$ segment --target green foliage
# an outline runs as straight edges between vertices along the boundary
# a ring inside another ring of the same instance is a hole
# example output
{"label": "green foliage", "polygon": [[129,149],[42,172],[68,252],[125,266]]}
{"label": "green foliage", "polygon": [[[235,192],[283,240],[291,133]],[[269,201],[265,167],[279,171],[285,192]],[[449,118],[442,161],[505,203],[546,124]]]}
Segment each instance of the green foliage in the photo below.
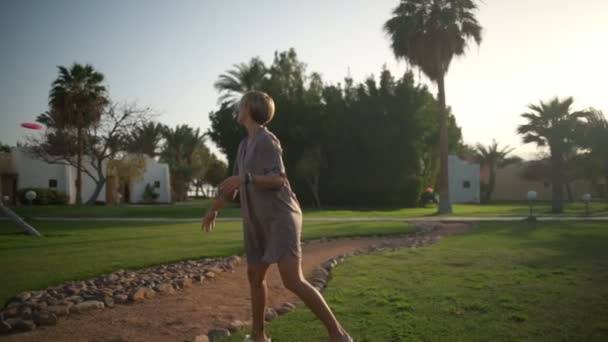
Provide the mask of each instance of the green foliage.
{"label": "green foliage", "polygon": [[24,205],[29,205],[29,202],[25,196],[26,193],[31,190],[35,191],[37,195],[35,200],[32,201],[32,204],[37,205],[66,205],[68,202],[68,196],[64,193],[54,189],[44,188],[24,188],[17,191],[17,197],[20,203]]}
{"label": "green foliage", "polygon": [[8,145],[6,145],[1,142],[0,143],[0,152],[5,153],[10,153],[11,151],[11,147]]}
{"label": "green foliage", "polygon": [[187,193],[191,184],[204,169],[209,160],[210,156],[209,150],[204,144],[205,137],[201,133],[199,128],[195,129],[186,125],[181,125],[167,129],[163,131],[165,142],[160,155],[161,161],[169,164],[171,176],[171,186],[173,193],[173,198],[178,201],[183,201],[187,199]]}
{"label": "green foliage", "polygon": [[551,173],[553,209],[554,213],[561,213],[563,209],[563,194],[564,186],[567,182],[566,171],[566,163],[571,156],[575,155],[581,138],[584,134],[585,126],[583,119],[589,116],[589,111],[573,111],[572,106],[575,100],[571,97],[561,100],[557,96],[546,103],[542,101],[538,104],[529,104],[530,111],[520,115],[529,122],[518,127],[518,132],[522,137],[524,143],[533,143],[540,147],[545,147],[549,148]]}
{"label": "green foliage", "polygon": [[486,183],[482,181],[481,185],[482,199],[481,198],[482,203],[489,203],[495,186],[496,168],[502,168],[515,163],[521,162],[521,158],[517,157],[507,157],[514,149],[508,145],[501,148],[499,148],[498,144],[494,139],[491,145],[485,146],[477,143],[474,158],[479,162],[482,167],[486,166],[489,170],[489,178]]}
{"label": "green foliage", "polygon": [[145,203],[154,203],[159,196],[159,195],[156,191],[153,185],[149,183],[147,183],[144,190],[143,194],[143,198]]}
{"label": "green foliage", "polygon": [[126,150],[132,153],[145,154],[152,158],[156,157],[159,153],[159,148],[161,145],[161,141],[163,137],[163,133],[166,131],[167,127],[160,123],[152,122],[146,122],[135,128],[127,138],[126,146]]}
{"label": "green foliage", "polygon": [[[307,74],[305,64],[298,60],[294,49],[276,54],[273,62],[266,73],[260,73],[259,89],[273,96],[278,113],[268,127],[282,141],[283,157],[292,184],[303,203],[335,206],[416,205],[422,188],[434,184],[437,171],[438,109],[438,104],[426,87],[415,84],[412,73],[407,73],[397,80],[388,70],[383,69],[378,80],[372,77],[357,85],[349,78],[342,84],[325,84],[317,73]],[[233,102],[223,102],[218,111],[210,113],[211,128],[209,136],[229,158],[231,170],[238,146],[247,133],[232,118]],[[452,150],[457,149],[461,142],[461,133],[451,114],[449,130]]]}

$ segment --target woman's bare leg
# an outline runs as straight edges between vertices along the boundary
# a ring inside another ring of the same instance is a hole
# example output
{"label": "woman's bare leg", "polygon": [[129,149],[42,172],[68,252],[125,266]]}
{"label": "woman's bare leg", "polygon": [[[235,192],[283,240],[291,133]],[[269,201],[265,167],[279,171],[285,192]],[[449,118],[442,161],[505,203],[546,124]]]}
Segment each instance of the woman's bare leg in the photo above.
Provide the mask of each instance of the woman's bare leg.
{"label": "woman's bare leg", "polygon": [[263,342],[267,341],[264,329],[265,313],[267,294],[267,288],[265,278],[267,270],[269,266],[268,264],[261,263],[257,264],[248,264],[248,277],[250,285],[252,312],[252,328],[251,339],[257,342]]}
{"label": "woman's bare leg", "polygon": [[278,266],[284,286],[298,296],[321,321],[325,326],[332,341],[347,341],[348,335],[336,319],[331,310],[319,292],[307,282],[302,273],[300,258],[289,254],[278,262]]}

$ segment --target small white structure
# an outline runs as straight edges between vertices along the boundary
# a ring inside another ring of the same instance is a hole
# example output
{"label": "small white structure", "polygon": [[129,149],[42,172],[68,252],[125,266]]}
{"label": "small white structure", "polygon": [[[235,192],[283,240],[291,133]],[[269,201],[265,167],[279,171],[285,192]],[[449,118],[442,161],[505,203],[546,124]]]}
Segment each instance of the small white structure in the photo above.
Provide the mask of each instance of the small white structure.
{"label": "small white structure", "polygon": [[458,156],[452,155],[448,156],[450,198],[452,203],[480,203],[480,165],[476,163],[460,159]]}
{"label": "small white structure", "polygon": [[[68,195],[69,203],[75,203],[76,195],[76,179],[77,173],[75,167],[64,165],[50,164],[42,160],[36,159],[18,148],[14,148],[11,153],[12,161],[18,189],[31,187],[38,188],[48,188],[55,189]],[[96,200],[100,202],[109,202],[113,203],[117,201],[107,197],[116,197],[114,193],[121,193],[122,198],[120,202],[137,203],[144,202],[143,194],[147,183],[154,187],[155,192],[159,195],[155,202],[160,203],[171,203],[170,173],[168,165],[145,156],[146,170],[141,178],[127,185],[122,189],[117,189],[118,185],[108,177]],[[82,176],[82,199],[86,202],[93,194],[96,187],[95,182],[83,171]],[[98,173],[89,166],[89,162],[85,156],[83,160],[83,166],[88,167],[92,174]],[[105,174],[107,167],[107,162],[103,169]]]}

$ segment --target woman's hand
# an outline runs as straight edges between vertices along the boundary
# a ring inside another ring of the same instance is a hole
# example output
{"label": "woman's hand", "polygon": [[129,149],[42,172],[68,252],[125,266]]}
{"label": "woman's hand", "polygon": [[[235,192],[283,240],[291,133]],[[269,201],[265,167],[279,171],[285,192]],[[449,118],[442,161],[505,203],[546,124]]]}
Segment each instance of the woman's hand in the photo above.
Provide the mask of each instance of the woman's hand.
{"label": "woman's hand", "polygon": [[239,188],[245,181],[244,177],[242,176],[231,176],[223,181],[220,185],[219,188],[220,192],[226,197],[224,198],[230,198]]}
{"label": "woman's hand", "polygon": [[215,227],[215,223],[218,213],[218,212],[214,210],[210,210],[204,217],[202,221],[202,230],[205,232],[211,232],[213,231]]}

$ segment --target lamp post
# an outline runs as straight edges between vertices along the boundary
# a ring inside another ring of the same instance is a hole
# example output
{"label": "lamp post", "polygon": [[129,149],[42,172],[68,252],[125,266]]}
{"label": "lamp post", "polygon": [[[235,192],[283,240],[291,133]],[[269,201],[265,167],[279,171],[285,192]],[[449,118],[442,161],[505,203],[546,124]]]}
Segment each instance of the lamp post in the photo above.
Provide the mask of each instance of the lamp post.
{"label": "lamp post", "polygon": [[33,202],[36,198],[37,197],[37,193],[33,190],[30,190],[25,193],[26,200],[27,198],[29,205],[29,217],[31,221],[32,215],[32,206]]}
{"label": "lamp post", "polygon": [[529,203],[529,215],[526,220],[527,221],[536,221],[537,219],[533,214],[533,206],[534,202],[537,198],[537,192],[532,190],[530,192],[529,190],[526,196],[526,197]]}
{"label": "lamp post", "polygon": [[582,199],[585,203],[585,216],[589,216],[590,214],[590,206],[591,196],[589,193],[585,193],[587,194],[582,195]]}

